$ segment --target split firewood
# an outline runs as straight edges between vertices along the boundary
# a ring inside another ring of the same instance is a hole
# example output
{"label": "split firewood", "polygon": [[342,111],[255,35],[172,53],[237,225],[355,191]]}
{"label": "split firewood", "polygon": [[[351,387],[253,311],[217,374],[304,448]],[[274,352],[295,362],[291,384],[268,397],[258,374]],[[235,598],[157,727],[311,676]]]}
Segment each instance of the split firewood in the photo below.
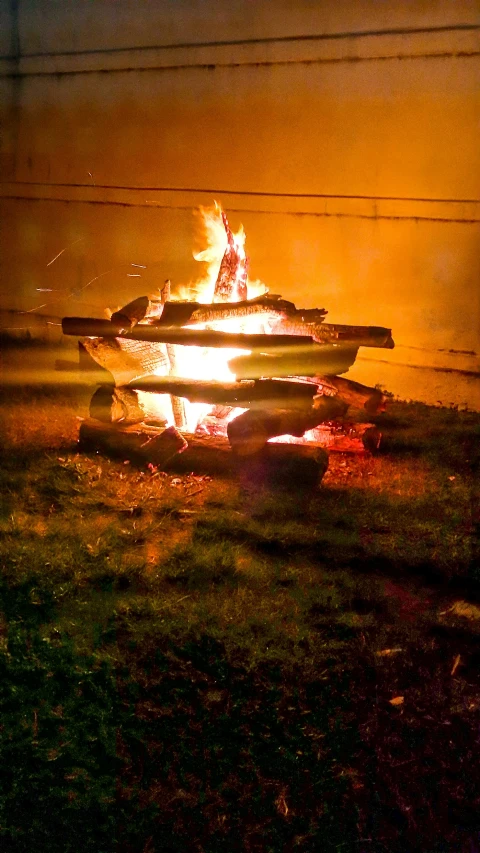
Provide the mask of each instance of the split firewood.
{"label": "split firewood", "polygon": [[124,339],[112,338],[106,340],[99,338],[86,338],[83,343],[84,348],[97,364],[106,369],[113,377],[116,385],[126,385],[132,380],[155,371],[168,372],[169,367],[165,347],[161,344],[152,344]]}
{"label": "split firewood", "polygon": [[116,388],[110,385],[102,385],[95,392],[91,400],[89,410],[91,417],[100,421],[108,423],[119,423],[130,424],[141,423],[144,419],[145,413],[138,401],[138,394],[133,390],[127,387]]}
{"label": "split firewood", "polygon": [[138,324],[130,330],[120,332],[110,321],[104,320],[71,317],[62,319],[63,333],[67,335],[122,339],[154,343],[162,343],[186,346],[257,349],[263,352],[271,349],[286,348],[297,346],[303,346],[313,339],[304,336],[252,334],[156,326],[149,324]]}
{"label": "split firewood", "polygon": [[370,415],[376,414],[385,410],[385,403],[386,399],[383,393],[379,389],[367,386],[361,384],[345,378],[332,375],[333,376],[318,377],[319,383],[325,382],[336,390],[340,398],[354,408],[363,409]]}
{"label": "split firewood", "polygon": [[303,347],[297,346],[290,348],[284,353],[253,353],[249,355],[235,357],[228,362],[229,368],[238,380],[250,379],[262,377],[315,377],[321,374],[339,374],[347,372],[355,361],[359,347],[310,344],[306,343]]}
{"label": "split firewood", "polygon": [[151,463],[162,468],[176,455],[183,452],[187,446],[187,442],[174,426],[163,430],[144,427],[118,427],[92,419],[84,421],[80,426],[79,437],[79,444],[81,449],[89,451],[102,452],[109,456],[144,464]]}
{"label": "split firewood", "polygon": [[257,453],[271,438],[282,435],[290,435],[300,437],[324,421],[331,420],[342,417],[348,408],[346,404],[334,397],[319,397],[312,408],[305,412],[290,410],[276,410],[272,411],[251,409],[243,413],[229,423],[227,431],[228,437],[233,450],[242,457]]}
{"label": "split firewood", "polygon": [[174,394],[195,403],[200,403],[247,408],[254,406],[264,406],[270,408],[310,408],[317,390],[317,385],[299,382],[267,379],[257,381],[233,382],[224,383],[216,381],[194,380],[170,376],[147,376],[130,382],[130,388],[157,394]]}
{"label": "split firewood", "polygon": [[131,329],[137,323],[144,319],[150,307],[150,299],[146,296],[142,296],[130,302],[121,309],[113,313],[110,319],[111,323],[117,327],[119,331]]}
{"label": "split firewood", "polygon": [[233,302],[247,299],[247,282],[248,260],[243,249],[243,245],[238,245],[230,228],[226,215],[222,210],[221,215],[227,238],[227,246],[222,259],[214,289],[213,302]]}

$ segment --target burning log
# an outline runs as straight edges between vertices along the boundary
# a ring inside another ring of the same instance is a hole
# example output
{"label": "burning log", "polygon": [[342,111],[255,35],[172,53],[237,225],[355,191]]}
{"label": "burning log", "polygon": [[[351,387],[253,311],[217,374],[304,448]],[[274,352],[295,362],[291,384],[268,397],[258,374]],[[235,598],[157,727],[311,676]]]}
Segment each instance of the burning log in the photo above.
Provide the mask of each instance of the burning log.
{"label": "burning log", "polygon": [[269,316],[274,320],[282,317],[295,319],[301,322],[321,323],[323,318],[327,313],[326,309],[297,309],[294,304],[283,299],[277,295],[264,294],[253,299],[228,303],[213,303],[207,304],[195,302],[166,302],[160,317],[152,320],[152,325],[178,326],[209,323],[233,319],[241,320],[246,317],[263,314]]}
{"label": "burning log", "polygon": [[259,452],[271,438],[283,435],[290,435],[300,437],[324,421],[336,419],[343,416],[348,408],[346,404],[334,397],[319,397],[308,411],[304,412],[289,410],[276,410],[272,411],[250,409],[240,415],[228,424],[227,434],[233,450],[240,456],[248,456]]}
{"label": "burning log", "polygon": [[129,388],[159,394],[173,394],[187,399],[191,402],[247,408],[257,406],[272,408],[310,408],[318,387],[314,384],[293,381],[267,380],[223,383],[216,381],[193,380],[176,377],[147,376],[131,382]]}
{"label": "burning log", "polygon": [[155,428],[150,428],[142,424],[141,429],[133,426],[121,428],[94,420],[87,420],[81,424],[79,434],[79,445],[82,450],[99,452],[125,460],[126,459],[143,464],[151,463],[159,467],[164,467],[175,456],[185,450],[188,444],[181,434],[173,426],[163,430]]}
{"label": "burning log", "polygon": [[252,379],[263,377],[277,377],[310,376],[315,377],[321,374],[340,374],[348,371],[355,361],[359,347],[311,344],[303,343],[305,345],[292,347],[285,353],[255,353],[248,355],[235,357],[228,362],[229,369],[235,375],[237,380]]}
{"label": "burning log", "polygon": [[133,424],[140,423],[144,420],[145,414],[138,401],[138,394],[132,389],[123,387],[117,388],[107,385],[102,385],[95,392],[90,402],[89,412],[91,417],[100,421],[107,423],[114,423]]}
{"label": "burning log", "polygon": [[227,238],[227,246],[221,262],[214,290],[214,302],[229,302],[247,299],[247,282],[248,260],[245,253],[242,240],[234,237],[225,213],[221,210],[221,216]]}
{"label": "burning log", "polygon": [[115,338],[154,343],[161,343],[186,346],[251,349],[258,349],[264,352],[271,349],[286,348],[297,345],[301,346],[314,339],[303,336],[254,334],[191,329],[174,327],[164,327],[147,324],[138,324],[128,331],[119,332],[117,327],[108,320],[85,318],[71,317],[62,319],[62,329],[64,334],[78,336],[98,338]]}

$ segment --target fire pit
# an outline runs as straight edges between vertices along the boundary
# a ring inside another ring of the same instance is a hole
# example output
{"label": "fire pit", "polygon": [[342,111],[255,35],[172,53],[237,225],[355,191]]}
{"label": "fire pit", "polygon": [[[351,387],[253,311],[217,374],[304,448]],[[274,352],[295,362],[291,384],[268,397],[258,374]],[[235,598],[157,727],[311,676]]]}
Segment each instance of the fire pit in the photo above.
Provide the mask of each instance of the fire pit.
{"label": "fire pit", "polygon": [[[249,283],[244,231],[233,234],[224,211],[217,205],[201,210],[209,247],[196,258],[208,264],[207,277],[188,292],[189,299],[172,298],[168,280],[156,297],[140,296],[105,319],[68,317],[62,321],[63,333],[82,337],[81,352],[103,368],[105,380],[94,393],[90,406],[90,419],[80,425],[80,442],[83,446],[162,466],[188,447],[230,447],[237,460],[263,456],[284,458],[291,452],[279,445],[294,445],[296,454],[325,459],[325,449],[366,452],[377,448],[381,437],[367,417],[383,409],[386,401],[380,391],[342,378],[354,362],[360,346],[393,348],[390,328],[326,324],[326,308],[300,309],[277,294],[270,294],[263,285]],[[357,412],[348,422],[345,417],[348,407]]]}

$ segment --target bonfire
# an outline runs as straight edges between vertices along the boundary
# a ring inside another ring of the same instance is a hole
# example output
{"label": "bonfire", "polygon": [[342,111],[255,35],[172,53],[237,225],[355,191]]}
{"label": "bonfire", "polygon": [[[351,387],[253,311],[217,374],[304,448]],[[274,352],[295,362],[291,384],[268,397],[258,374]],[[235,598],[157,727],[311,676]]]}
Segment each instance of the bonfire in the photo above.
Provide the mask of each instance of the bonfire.
{"label": "bonfire", "polygon": [[[353,365],[360,347],[394,347],[390,328],[325,323],[326,308],[300,308],[248,277],[249,260],[245,252],[244,228],[234,233],[222,208],[217,204],[200,210],[207,247],[194,257],[205,266],[205,275],[193,285],[174,294],[167,280],[155,296],[139,296],[104,319],[70,317],[62,320],[63,333],[80,337],[81,352],[105,372],[90,404],[90,419],[82,424],[79,437],[83,444],[135,456],[160,466],[191,445],[217,436],[228,442],[236,457],[244,458],[272,452],[274,443],[366,452],[379,446],[380,433],[367,419],[383,409],[386,401],[381,391],[350,381],[342,376]],[[354,418],[345,419],[349,406]]]}

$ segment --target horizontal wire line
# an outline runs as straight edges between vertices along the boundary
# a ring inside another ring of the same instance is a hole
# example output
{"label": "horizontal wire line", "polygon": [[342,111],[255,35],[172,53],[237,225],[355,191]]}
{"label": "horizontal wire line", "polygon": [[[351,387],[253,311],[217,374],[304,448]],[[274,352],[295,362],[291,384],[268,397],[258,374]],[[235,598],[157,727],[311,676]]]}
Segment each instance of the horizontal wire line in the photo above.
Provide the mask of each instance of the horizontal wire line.
{"label": "horizontal wire line", "polygon": [[77,51],[53,51],[0,55],[0,59],[15,60],[26,58],[32,58],[91,55],[143,51],[221,47],[248,45],[339,40],[401,35],[434,34],[452,32],[474,31],[480,29],[480,24],[455,24],[430,27],[398,28],[391,28],[375,30],[345,31],[346,32],[278,36],[231,40],[219,40],[207,42],[195,42],[103,48],[81,50]]}
{"label": "horizontal wire line", "polygon": [[49,77],[61,77],[81,75],[105,74],[163,72],[189,70],[200,70],[235,69],[251,67],[261,68],[303,65],[307,66],[316,65],[330,65],[346,63],[355,64],[365,62],[376,62],[430,59],[468,59],[480,57],[480,51],[440,51],[427,53],[409,54],[394,54],[374,56],[350,56],[326,58],[258,61],[252,60],[241,62],[216,62],[190,63],[144,66],[132,66],[105,68],[38,71],[27,71],[15,70],[0,73],[0,78]]}
{"label": "horizontal wire line", "polygon": [[67,189],[76,188],[93,190],[97,189],[148,192],[195,193],[200,194],[237,195],[257,197],[312,199],[328,199],[386,201],[436,203],[480,203],[480,199],[463,199],[379,196],[344,194],[313,193],[239,190],[212,188],[170,187],[131,185],[124,185],[72,182],[58,182],[25,181],[17,180],[15,181],[0,181],[0,185],[49,187]]}
{"label": "horizontal wire line", "polygon": [[[479,223],[480,219],[466,218],[439,217],[420,215],[402,215],[368,214],[315,212],[305,211],[278,211],[229,207],[229,213],[272,215],[277,216],[299,216],[321,218],[340,218],[401,221],[428,221],[442,223],[470,224]],[[130,207],[169,210],[186,210],[191,211],[191,205],[169,205],[144,202],[136,202],[95,200],[13,195],[15,196],[1,196],[5,200],[40,202],[53,202],[71,204],[85,204],[124,207]]]}

